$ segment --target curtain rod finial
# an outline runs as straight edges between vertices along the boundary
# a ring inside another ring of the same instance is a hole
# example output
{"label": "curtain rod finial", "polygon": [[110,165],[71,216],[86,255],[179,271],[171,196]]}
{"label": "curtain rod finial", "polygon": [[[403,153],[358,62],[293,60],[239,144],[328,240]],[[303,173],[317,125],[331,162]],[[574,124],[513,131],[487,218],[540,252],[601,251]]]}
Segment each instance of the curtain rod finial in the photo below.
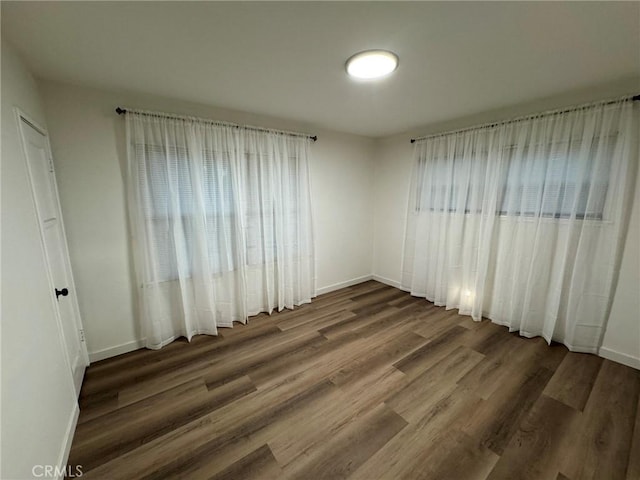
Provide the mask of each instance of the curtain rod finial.
{"label": "curtain rod finial", "polygon": [[316,136],[311,136],[310,138],[315,142],[316,142],[318,137]]}
{"label": "curtain rod finial", "polygon": [[126,113],[128,111],[125,109],[120,108],[122,107],[117,107],[115,110],[117,114],[121,115]]}
{"label": "curtain rod finial", "polygon": [[410,143],[412,143],[412,144],[416,142],[416,139],[412,138],[411,140],[410,138]]}

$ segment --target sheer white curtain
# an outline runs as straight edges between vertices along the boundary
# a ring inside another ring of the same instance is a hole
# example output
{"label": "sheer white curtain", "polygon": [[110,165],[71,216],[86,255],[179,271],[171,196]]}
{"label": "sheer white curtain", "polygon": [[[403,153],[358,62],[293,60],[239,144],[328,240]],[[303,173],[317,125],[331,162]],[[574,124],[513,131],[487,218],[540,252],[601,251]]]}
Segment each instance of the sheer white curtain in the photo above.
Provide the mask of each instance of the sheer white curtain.
{"label": "sheer white curtain", "polygon": [[508,123],[429,137],[417,142],[408,216],[402,283],[414,294],[478,319],[484,316],[525,336],[538,336],[564,343],[573,351],[596,352],[605,327],[620,259],[621,245],[626,229],[629,201],[638,161],[636,141],[638,133],[633,101],[623,100],[592,105],[566,112],[549,113]]}
{"label": "sheer white curtain", "polygon": [[140,301],[142,327],[148,348],[159,348],[180,336],[190,338],[196,334],[217,334],[217,326],[231,327],[234,321],[246,322],[248,316],[309,302],[314,292],[314,259],[309,186],[309,139],[302,136],[247,129],[190,118],[172,118],[129,110],[126,116],[128,156],[128,200]]}

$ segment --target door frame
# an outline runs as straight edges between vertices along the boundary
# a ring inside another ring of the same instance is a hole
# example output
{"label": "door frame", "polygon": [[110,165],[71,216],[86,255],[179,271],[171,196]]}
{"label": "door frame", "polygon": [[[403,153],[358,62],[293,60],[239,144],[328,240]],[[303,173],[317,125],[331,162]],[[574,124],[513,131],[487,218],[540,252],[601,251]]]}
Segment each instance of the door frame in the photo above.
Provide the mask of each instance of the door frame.
{"label": "door frame", "polygon": [[60,200],[49,137],[47,130],[40,125],[18,107],[14,107],[15,114],[23,151],[23,159],[30,186],[31,195],[38,222],[41,249],[45,262],[45,267],[48,283],[50,287],[49,296],[58,327],[60,339],[65,352],[65,357],[76,393],[79,393],[82,382],[80,378],[80,385],[76,384],[72,362],[73,359],[69,358],[69,349],[64,334],[62,318],[55,298],[53,294],[55,287],[50,267],[50,261],[45,244],[45,238],[37,205],[35,188],[33,182],[31,170],[27,156],[27,141],[23,130],[22,121],[26,122],[39,133],[45,137],[46,152],[51,166],[51,174],[53,178],[53,187],[58,203],[57,212],[59,220],[65,258],[63,263],[70,283],[68,287],[73,293],[67,298],[71,301],[71,305],[74,315],[74,321],[80,345],[80,360],[86,368],[90,363],[84,333],[84,329],[77,299],[77,291],[71,267],[66,233],[61,208]]}

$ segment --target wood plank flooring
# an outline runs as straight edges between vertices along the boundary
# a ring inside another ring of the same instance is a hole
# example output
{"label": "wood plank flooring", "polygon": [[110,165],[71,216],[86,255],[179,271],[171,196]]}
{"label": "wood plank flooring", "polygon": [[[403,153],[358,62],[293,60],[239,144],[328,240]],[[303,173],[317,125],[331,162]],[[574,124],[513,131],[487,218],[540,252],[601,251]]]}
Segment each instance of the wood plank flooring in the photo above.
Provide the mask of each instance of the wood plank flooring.
{"label": "wood plank flooring", "polygon": [[68,463],[83,466],[84,478],[125,479],[363,479],[602,479],[639,480],[640,472],[640,372],[592,355],[570,353],[561,345],[548,346],[541,338],[525,339],[487,321],[475,322],[391,287],[372,281],[321,296],[296,310],[250,318],[249,324],[221,330],[219,337],[196,336],[190,344],[181,339],[158,351],[141,350],[90,365],[80,397],[81,412]]}

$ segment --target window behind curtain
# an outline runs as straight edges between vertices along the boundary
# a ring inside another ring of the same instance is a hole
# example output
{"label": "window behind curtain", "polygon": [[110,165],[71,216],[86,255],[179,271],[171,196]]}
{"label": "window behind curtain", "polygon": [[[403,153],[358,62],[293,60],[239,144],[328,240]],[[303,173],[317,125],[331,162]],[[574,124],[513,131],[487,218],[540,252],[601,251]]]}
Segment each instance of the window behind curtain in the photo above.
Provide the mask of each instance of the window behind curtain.
{"label": "window behind curtain", "polygon": [[[206,150],[202,153],[204,159],[202,193],[206,210],[207,248],[212,274],[236,270],[238,255],[234,254],[244,242],[246,250],[246,265],[258,265],[275,261],[277,245],[273,229],[276,215],[273,188],[264,188],[261,182],[275,179],[264,178],[264,172],[259,172],[260,160],[256,154],[246,154],[245,176],[240,176],[240,181],[246,182],[243,189],[245,206],[244,222],[246,230],[243,242],[233,236],[235,217],[241,210],[236,203],[238,196],[233,183],[229,157],[226,153]],[[193,243],[191,223],[195,221],[193,214],[194,192],[191,169],[193,164],[187,161],[187,148],[137,144],[135,150],[140,159],[139,168],[147,170],[146,174],[138,177],[148,179],[149,198],[144,199],[146,219],[151,222],[151,241],[157,253],[156,257],[157,278],[161,281],[177,279],[179,275],[175,257],[175,238],[184,242],[189,256],[188,263],[193,261]],[[287,216],[289,225],[297,224],[300,168],[296,157],[289,157],[286,167],[287,188],[280,189],[280,194],[288,196],[286,211],[280,213]],[[176,224],[171,213],[170,203],[179,202],[182,216]],[[169,192],[169,176],[177,179],[178,191]],[[297,235],[287,236],[294,251],[298,251]],[[182,227],[182,234],[174,235],[173,229]]]}
{"label": "window behind curtain", "polygon": [[[502,176],[499,180],[502,192],[496,205],[496,214],[503,216],[538,216],[556,218],[568,218],[574,210],[576,218],[587,219],[603,219],[609,180],[609,162],[598,164],[594,161],[596,155],[612,156],[617,135],[594,138],[586,157],[581,153],[580,139],[568,144],[527,145],[518,153],[514,145],[504,148],[502,154],[506,166],[502,171]],[[486,151],[473,151],[468,159],[459,151],[455,152],[453,163],[438,158],[426,166],[426,157],[419,158],[418,175],[423,174],[424,182],[418,185],[415,212],[425,211],[467,213],[479,213],[482,209],[483,194],[485,177],[476,173],[486,171],[487,155]],[[529,157],[526,166],[515,160],[515,155]],[[475,169],[476,174],[470,174],[468,161],[476,162]],[[590,163],[586,171],[579,165],[579,161]],[[465,192],[466,200],[461,204],[460,189]]]}
{"label": "window behind curtain", "polygon": [[[140,175],[139,178],[146,178],[149,183],[147,189],[140,189],[150,195],[143,200],[146,218],[151,224],[149,240],[157,253],[156,257],[157,279],[162,280],[172,280],[178,277],[177,261],[174,254],[176,238],[185,244],[189,265],[193,259],[193,243],[191,223],[195,221],[193,204],[195,200],[191,169],[193,164],[187,161],[187,148],[137,144],[135,148],[136,154],[140,159],[138,163],[139,168],[146,169],[146,175]],[[234,270],[235,266],[234,255],[221,253],[230,250],[221,248],[224,242],[232,246],[235,239],[228,238],[228,229],[222,229],[223,224],[228,224],[237,212],[228,156],[205,150],[204,155],[202,193],[206,210],[206,217],[204,221],[206,226],[208,255],[213,273],[217,273]],[[178,202],[182,214],[180,219],[174,218],[170,202]],[[168,180],[169,177],[177,179],[178,191],[170,192]],[[183,230],[180,234],[174,234],[174,228]]]}
{"label": "window behind curtain", "polygon": [[[245,176],[244,201],[246,206],[245,217],[246,233],[245,237],[246,247],[246,260],[248,265],[257,265],[277,261],[277,250],[280,245],[276,239],[276,219],[279,215],[286,221],[282,223],[292,230],[290,235],[281,236],[281,242],[287,242],[291,252],[299,252],[298,242],[300,226],[298,220],[300,211],[298,199],[301,195],[299,180],[303,177],[298,160],[295,156],[288,156],[282,164],[282,170],[276,179],[271,171],[271,176],[262,170],[262,159],[256,153],[248,153],[245,158]],[[284,202],[277,202],[276,194],[287,198]],[[284,209],[278,212],[278,208]]]}
{"label": "window behind curtain", "polygon": [[626,230],[638,160],[637,143],[637,103],[626,97],[526,117],[494,125],[481,126],[422,139],[415,146],[415,159],[405,237],[401,285],[415,296],[422,296],[438,305],[454,308],[478,321],[487,318],[527,337],[542,336],[548,342],[559,341],[574,351],[597,353],[604,333]]}

